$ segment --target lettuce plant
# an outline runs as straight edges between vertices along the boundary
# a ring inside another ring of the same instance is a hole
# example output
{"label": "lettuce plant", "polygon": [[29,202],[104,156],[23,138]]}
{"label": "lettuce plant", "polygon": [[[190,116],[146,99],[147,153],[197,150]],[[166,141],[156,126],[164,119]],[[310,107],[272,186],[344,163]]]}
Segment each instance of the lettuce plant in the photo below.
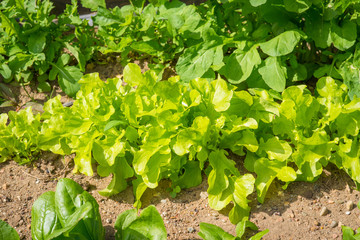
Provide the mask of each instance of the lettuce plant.
{"label": "lettuce plant", "polygon": [[70,179],[60,179],[55,192],[50,191],[43,194],[34,202],[31,213],[32,220],[31,225],[31,231],[32,239],[38,240],[53,239],[90,239],[99,240],[104,239],[104,228],[103,228],[99,211],[99,207],[95,199],[87,192],[82,189],[80,185]]}

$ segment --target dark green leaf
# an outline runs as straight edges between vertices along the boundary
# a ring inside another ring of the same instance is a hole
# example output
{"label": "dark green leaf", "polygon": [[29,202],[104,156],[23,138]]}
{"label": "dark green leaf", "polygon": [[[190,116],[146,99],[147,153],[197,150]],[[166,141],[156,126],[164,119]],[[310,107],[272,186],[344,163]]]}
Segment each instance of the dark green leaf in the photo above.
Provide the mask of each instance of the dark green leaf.
{"label": "dark green leaf", "polygon": [[20,240],[20,238],[18,234],[14,228],[13,228],[5,222],[0,219],[0,240]]}

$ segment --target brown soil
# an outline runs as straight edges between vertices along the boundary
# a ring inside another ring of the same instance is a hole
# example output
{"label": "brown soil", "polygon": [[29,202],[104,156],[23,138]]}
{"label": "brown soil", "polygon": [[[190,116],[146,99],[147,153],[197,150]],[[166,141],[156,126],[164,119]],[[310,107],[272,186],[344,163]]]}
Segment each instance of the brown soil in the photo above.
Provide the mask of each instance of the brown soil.
{"label": "brown soil", "polygon": [[[358,202],[359,194],[350,178],[343,172],[329,165],[317,182],[311,183],[298,182],[290,184],[286,190],[282,189],[280,183],[276,182],[272,184],[264,204],[258,204],[255,192],[251,197],[251,204],[252,210],[250,218],[261,230],[268,229],[271,231],[262,239],[270,240],[291,239],[342,239],[341,225],[347,225],[354,229],[360,226],[360,212],[357,207],[347,213],[346,205],[348,201]],[[110,198],[100,196],[97,191],[106,187],[111,178],[100,178],[96,175],[91,177],[72,174],[73,165],[72,156],[59,156],[49,153],[43,153],[39,160],[28,166],[21,166],[11,161],[0,164],[0,218],[16,228],[22,239],[31,239],[30,225],[31,221],[31,208],[34,201],[42,194],[47,191],[54,191],[58,179],[65,177],[73,179],[80,184],[93,195],[99,204],[102,220],[106,230],[106,239],[114,239],[115,231],[113,227],[117,216],[123,211],[132,208],[134,199],[131,187],[119,194]],[[206,222],[214,224],[235,235],[235,226],[230,223],[225,211],[218,212],[209,208],[207,201],[207,182],[205,177],[202,184],[194,188],[184,190],[175,198],[171,198],[167,189],[169,182],[163,181],[157,189],[146,191],[143,200],[143,207],[154,204],[162,216],[168,233],[168,239],[201,239],[198,235],[200,222]],[[23,106],[33,98],[40,104],[48,99],[49,94],[37,93],[35,86],[25,86],[29,95],[21,88],[12,87],[18,105]],[[113,77],[121,77],[122,67],[115,61],[113,64],[93,66],[88,66],[88,71],[98,71],[102,79]],[[330,212],[323,216],[319,216],[322,207],[327,207]],[[61,94],[59,88],[54,84],[55,94]],[[68,97],[62,96],[62,102],[72,101]],[[140,63],[141,67],[146,68],[146,64]]]}
{"label": "brown soil", "polygon": [[[319,180],[314,183],[307,183],[299,182],[290,184],[287,190],[282,190],[280,184],[276,182],[272,185],[265,203],[260,206],[255,199],[255,193],[251,197],[252,212],[249,218],[259,226],[260,230],[269,229],[270,231],[263,239],[341,239],[341,225],[344,224],[354,229],[359,226],[360,211],[356,208],[352,209],[349,215],[346,214],[346,202],[350,201],[357,202],[360,194],[352,189],[354,185],[349,177],[343,172],[333,168],[325,171]],[[17,230],[22,239],[31,239],[30,225],[31,221],[31,206],[40,195],[47,191],[54,191],[58,179],[65,177],[70,178],[81,184],[83,188],[91,193],[99,203],[102,220],[106,230],[106,239],[114,239],[115,232],[113,227],[117,216],[123,211],[132,208],[134,199],[131,186],[121,193],[110,198],[101,197],[96,191],[106,187],[111,178],[100,178],[96,175],[89,177],[72,173],[73,162],[71,156],[62,157],[49,153],[43,153],[39,160],[28,166],[21,166],[13,162],[0,163],[0,219],[6,221]],[[144,207],[154,204],[162,216],[168,233],[168,239],[200,239],[198,235],[200,221],[218,225],[228,232],[235,234],[235,226],[230,223],[224,211],[218,212],[209,208],[207,201],[207,187],[206,178],[200,185],[194,188],[184,190],[175,198],[171,198],[166,189],[169,185],[167,181],[162,181],[158,189],[146,191],[143,200]],[[326,216],[320,216],[320,209],[325,206],[331,211]],[[339,223],[335,226],[331,226],[333,220]]]}

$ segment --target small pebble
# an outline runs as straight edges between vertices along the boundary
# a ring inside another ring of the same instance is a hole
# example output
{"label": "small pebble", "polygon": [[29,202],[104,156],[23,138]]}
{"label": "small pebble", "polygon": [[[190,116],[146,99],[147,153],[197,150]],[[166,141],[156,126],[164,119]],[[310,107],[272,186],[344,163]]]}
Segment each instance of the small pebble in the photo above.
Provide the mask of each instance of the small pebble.
{"label": "small pebble", "polygon": [[281,213],[279,212],[274,212],[273,215],[277,216],[281,216]]}
{"label": "small pebble", "polygon": [[40,182],[40,180],[38,179],[36,179],[35,184],[39,184]]}
{"label": "small pebble", "polygon": [[315,227],[316,226],[310,228],[311,231],[315,231],[319,229],[317,226]]}
{"label": "small pebble", "polygon": [[347,201],[346,204],[346,209],[347,211],[351,211],[354,207],[354,205],[353,201]]}
{"label": "small pebble", "polygon": [[352,213],[350,211],[346,211],[345,213],[346,215],[350,215]]}
{"label": "small pebble", "polygon": [[106,223],[111,224],[112,223],[112,219],[108,218],[107,220],[106,218]]}
{"label": "small pebble", "polygon": [[165,204],[167,201],[167,199],[163,199],[162,198],[161,203]]}
{"label": "small pebble", "polygon": [[333,220],[330,225],[331,228],[334,228],[338,226],[338,222],[334,220]]}
{"label": "small pebble", "polygon": [[188,230],[189,233],[191,233],[195,232],[195,229],[193,227],[189,227]]}
{"label": "small pebble", "polygon": [[325,206],[321,208],[320,212],[320,216],[324,216],[328,214],[329,213],[329,209],[328,211],[327,206],[326,208]]}
{"label": "small pebble", "polygon": [[314,223],[315,226],[320,226],[320,223],[319,222],[315,220]]}

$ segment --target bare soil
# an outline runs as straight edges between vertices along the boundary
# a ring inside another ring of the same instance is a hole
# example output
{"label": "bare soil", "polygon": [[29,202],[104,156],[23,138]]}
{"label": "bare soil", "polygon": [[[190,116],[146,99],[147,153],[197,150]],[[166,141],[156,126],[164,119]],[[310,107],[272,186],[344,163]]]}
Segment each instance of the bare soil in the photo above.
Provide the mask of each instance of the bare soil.
{"label": "bare soil", "polygon": [[[346,207],[348,200],[356,204],[359,200],[359,194],[350,178],[342,171],[333,166],[329,165],[319,179],[313,183],[296,182],[289,185],[287,189],[283,190],[279,182],[274,182],[271,186],[264,204],[258,204],[255,193],[250,196],[252,209],[250,219],[262,230],[269,229],[270,231],[263,239],[267,240],[294,239],[342,239],[341,225],[346,225],[355,229],[360,226],[360,210],[355,207],[350,210]],[[16,228],[22,239],[31,239],[31,207],[35,200],[46,191],[55,191],[56,184],[59,179],[65,177],[71,178],[80,184],[93,195],[99,204],[102,220],[106,230],[106,239],[114,239],[115,231],[113,227],[117,217],[122,211],[132,208],[134,198],[131,185],[123,192],[112,197],[107,198],[100,196],[97,191],[106,187],[112,178],[101,178],[95,174],[91,177],[72,173],[73,165],[72,156],[60,156],[45,152],[38,160],[27,166],[21,166],[12,161],[0,164],[0,218]],[[207,201],[207,180],[205,175],[202,184],[194,188],[183,190],[176,198],[172,198],[167,190],[169,182],[163,180],[157,189],[146,191],[143,199],[143,207],[154,204],[162,216],[168,233],[168,239],[200,239],[198,235],[200,222],[206,222],[214,224],[235,235],[235,226],[230,223],[227,214],[227,210],[219,212],[209,208]],[[49,97],[49,93],[37,93],[35,85],[29,85],[24,88],[12,87],[18,106],[24,106],[34,100],[41,105]],[[123,69],[120,64],[115,62],[105,65],[87,66],[89,72],[99,72],[102,79],[113,77],[121,77]],[[55,83],[53,95],[62,94],[62,98],[62,102],[73,101],[62,93]],[[323,216],[319,214],[324,206],[330,211]],[[10,107],[1,111],[16,110],[16,107]],[[146,63],[138,63],[146,70]]]}

